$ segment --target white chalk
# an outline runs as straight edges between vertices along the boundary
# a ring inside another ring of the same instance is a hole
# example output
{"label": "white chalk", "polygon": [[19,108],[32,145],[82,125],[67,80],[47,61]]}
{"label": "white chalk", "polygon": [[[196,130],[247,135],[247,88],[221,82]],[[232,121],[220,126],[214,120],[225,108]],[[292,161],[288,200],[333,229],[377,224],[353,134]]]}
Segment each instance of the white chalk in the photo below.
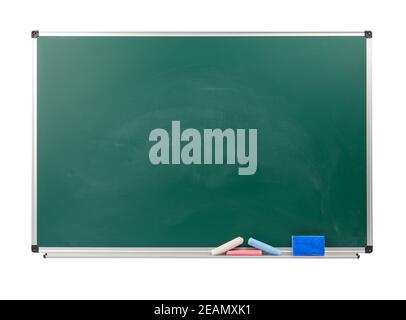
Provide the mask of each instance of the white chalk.
{"label": "white chalk", "polygon": [[244,240],[242,237],[238,237],[224,244],[211,250],[211,254],[214,255],[220,255],[225,253],[230,250],[235,248],[243,244]]}

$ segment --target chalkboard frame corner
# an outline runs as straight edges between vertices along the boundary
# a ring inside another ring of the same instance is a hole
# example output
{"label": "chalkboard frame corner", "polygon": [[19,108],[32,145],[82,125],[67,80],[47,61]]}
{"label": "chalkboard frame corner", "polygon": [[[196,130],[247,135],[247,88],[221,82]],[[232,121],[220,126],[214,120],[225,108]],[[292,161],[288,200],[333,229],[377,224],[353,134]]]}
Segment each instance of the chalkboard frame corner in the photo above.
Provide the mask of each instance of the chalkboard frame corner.
{"label": "chalkboard frame corner", "polygon": [[34,30],[32,31],[31,32],[31,38],[34,39],[39,38],[39,32],[38,30]]}

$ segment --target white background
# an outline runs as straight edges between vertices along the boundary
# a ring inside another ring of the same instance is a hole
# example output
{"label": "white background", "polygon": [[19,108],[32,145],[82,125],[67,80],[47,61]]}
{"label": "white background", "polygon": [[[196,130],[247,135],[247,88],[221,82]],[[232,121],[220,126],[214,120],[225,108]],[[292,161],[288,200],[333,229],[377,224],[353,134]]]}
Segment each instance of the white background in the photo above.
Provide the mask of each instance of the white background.
{"label": "white background", "polygon": [[[406,147],[405,60],[406,29],[404,1],[313,1],[253,1],[190,0],[136,1],[86,1],[82,0],[54,1],[15,1],[0,1],[0,238],[0,298],[85,298],[144,299],[155,298],[176,299],[181,298],[240,299],[305,298],[406,298],[406,196],[405,187]],[[30,253],[31,161],[31,47],[30,30],[48,31],[361,31],[370,29],[374,32],[373,49],[374,230],[374,254],[362,256],[360,260],[290,260],[160,259],[44,260],[40,255]]]}

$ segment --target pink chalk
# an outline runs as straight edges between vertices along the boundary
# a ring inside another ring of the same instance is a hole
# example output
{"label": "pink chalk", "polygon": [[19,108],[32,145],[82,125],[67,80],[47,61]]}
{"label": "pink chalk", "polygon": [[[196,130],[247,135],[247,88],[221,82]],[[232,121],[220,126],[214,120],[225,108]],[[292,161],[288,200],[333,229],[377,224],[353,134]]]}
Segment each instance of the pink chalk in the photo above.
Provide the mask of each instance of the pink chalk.
{"label": "pink chalk", "polygon": [[235,250],[231,250],[227,251],[226,255],[233,256],[258,256],[262,255],[262,250],[254,249],[233,249]]}

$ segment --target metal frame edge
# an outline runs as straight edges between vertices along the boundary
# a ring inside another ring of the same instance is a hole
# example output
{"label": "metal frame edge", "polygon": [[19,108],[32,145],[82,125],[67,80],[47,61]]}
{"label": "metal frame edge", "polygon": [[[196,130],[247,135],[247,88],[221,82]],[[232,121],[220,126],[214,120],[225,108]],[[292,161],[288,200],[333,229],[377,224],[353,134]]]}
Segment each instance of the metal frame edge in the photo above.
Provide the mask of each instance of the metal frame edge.
{"label": "metal frame edge", "polygon": [[41,248],[40,252],[44,254],[44,258],[226,258],[263,259],[308,258],[312,259],[349,258],[359,258],[359,254],[364,252],[364,248],[326,248],[325,256],[311,256],[301,257],[293,256],[291,248],[280,248],[283,254],[279,256],[265,255],[261,256],[231,257],[224,255],[216,256],[212,256],[210,252],[211,248],[171,248],[166,248]]}
{"label": "metal frame edge", "polygon": [[372,38],[366,38],[366,60],[367,64],[366,69],[366,79],[367,83],[366,87],[367,119],[367,246],[372,248],[373,244],[373,203],[372,196],[373,198],[372,182],[372,178],[373,174],[372,169]]}
{"label": "metal frame edge", "polygon": [[37,43],[38,37],[34,37],[32,40],[32,105],[32,199],[31,206],[32,222],[31,239],[31,243],[32,247],[37,246],[38,239],[37,238]]}
{"label": "metal frame edge", "polygon": [[309,31],[303,32],[271,32],[261,31],[243,32],[235,31],[231,32],[195,31],[186,32],[174,31],[150,31],[128,32],[119,31],[115,32],[64,32],[46,31],[41,33],[41,37],[57,36],[360,36],[365,37],[365,31],[348,31],[326,32]]}

